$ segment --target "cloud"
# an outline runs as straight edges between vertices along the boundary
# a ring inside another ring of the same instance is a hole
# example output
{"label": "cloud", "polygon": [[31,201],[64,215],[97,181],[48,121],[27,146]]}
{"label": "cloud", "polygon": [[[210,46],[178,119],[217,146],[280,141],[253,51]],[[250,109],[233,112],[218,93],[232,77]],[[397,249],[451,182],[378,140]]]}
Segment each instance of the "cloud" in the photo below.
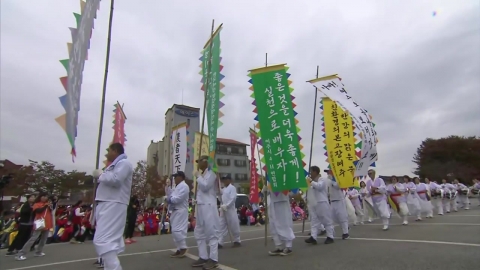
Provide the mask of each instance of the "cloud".
{"label": "cloud", "polygon": [[[405,1],[394,3],[387,1],[272,1],[145,1],[140,5],[130,1],[116,1],[101,156],[113,136],[111,121],[113,106],[117,100],[125,104],[127,143],[126,150],[132,161],[146,159],[146,151],[151,139],[158,140],[164,136],[164,113],[174,103],[183,103],[190,106],[203,107],[203,98],[198,71],[200,52],[209,36],[212,18],[217,24],[224,23],[221,39],[225,79],[224,124],[217,135],[249,143],[248,128],[254,125],[247,70],[265,65],[265,52],[270,64],[288,63],[292,77],[305,153],[309,157],[313,110],[313,88],[304,81],[314,78],[318,64],[321,76],[338,73],[355,100],[372,114],[380,140],[378,170],[380,174],[409,174],[414,166],[411,160],[417,146],[427,137],[436,138],[449,135],[480,135],[480,76],[480,20],[477,13],[480,3],[473,2],[435,1],[431,2]],[[58,78],[67,74],[58,60],[68,57],[66,44],[71,39],[68,27],[76,26],[72,13],[80,10],[78,1],[53,0],[51,5],[21,1],[2,2],[0,142],[0,157],[25,165],[28,159],[50,161],[63,169],[92,171],[95,161],[108,25],[109,1],[102,1],[92,38],[88,61],[85,66],[77,142],[77,160],[72,164],[69,154],[69,146],[66,136],[53,119],[64,112],[57,98],[65,93]],[[312,163],[325,167],[320,125],[317,120]]]}

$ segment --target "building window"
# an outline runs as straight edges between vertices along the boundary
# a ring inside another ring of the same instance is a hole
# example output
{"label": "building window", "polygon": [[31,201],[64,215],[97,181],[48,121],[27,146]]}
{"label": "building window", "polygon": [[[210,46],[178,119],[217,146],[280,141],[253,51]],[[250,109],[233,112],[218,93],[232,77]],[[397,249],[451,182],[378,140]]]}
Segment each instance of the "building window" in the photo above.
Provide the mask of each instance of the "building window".
{"label": "building window", "polygon": [[217,145],[217,153],[222,154],[227,154],[227,147],[223,145]]}
{"label": "building window", "polygon": [[242,156],[245,152],[243,147],[239,147],[238,150],[239,154],[242,154]]}
{"label": "building window", "polygon": [[220,178],[226,177],[231,178],[231,174],[229,173],[221,173],[219,174]]}
{"label": "building window", "polygon": [[230,160],[228,159],[219,159],[221,158],[217,159],[217,165],[220,166],[230,166]]}
{"label": "building window", "polygon": [[237,173],[236,175],[235,173],[235,180],[243,181],[248,180],[248,175],[246,174],[241,173]]}
{"label": "building window", "polygon": [[246,167],[247,165],[247,164],[246,160],[235,160],[234,163],[235,166],[238,167]]}

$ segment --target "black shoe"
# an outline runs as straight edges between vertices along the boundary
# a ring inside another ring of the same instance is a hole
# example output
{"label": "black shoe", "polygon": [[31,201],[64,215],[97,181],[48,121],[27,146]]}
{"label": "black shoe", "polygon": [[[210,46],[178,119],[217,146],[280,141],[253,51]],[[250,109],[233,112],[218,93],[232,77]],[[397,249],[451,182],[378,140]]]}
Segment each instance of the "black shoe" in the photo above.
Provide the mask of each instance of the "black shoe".
{"label": "black shoe", "polygon": [[319,235],[321,236],[326,235],[326,230],[322,230]]}
{"label": "black shoe", "polygon": [[234,248],[239,247],[241,247],[241,243],[239,242],[234,242],[233,245]]}
{"label": "black shoe", "polygon": [[346,234],[342,234],[342,239],[344,240],[349,239],[349,234],[348,233]]}
{"label": "black shoe", "polygon": [[327,237],[324,243],[325,244],[329,244],[334,243],[334,239],[333,239],[329,237]]}
{"label": "black shoe", "polygon": [[289,248],[285,248],[280,255],[283,256],[287,256],[293,253],[293,251]]}
{"label": "black shoe", "polygon": [[182,258],[186,256],[187,250],[188,249],[180,249],[179,253],[177,257],[178,258]]}
{"label": "black shoe", "polygon": [[190,266],[195,267],[203,267],[207,262],[208,261],[200,258]]}
{"label": "black shoe", "polygon": [[217,268],[219,266],[218,262],[217,262],[213,260],[210,259],[204,264],[202,269],[204,270],[208,270]]}
{"label": "black shoe", "polygon": [[178,249],[177,251],[171,254],[170,255],[171,258],[176,258],[180,255],[180,251]]}
{"label": "black shoe", "polygon": [[269,251],[269,255],[272,256],[278,256],[282,254],[283,252],[283,250],[281,249],[276,249],[272,251]]}
{"label": "black shoe", "polygon": [[317,244],[317,240],[316,240],[312,237],[305,239],[305,243],[310,244],[316,245]]}
{"label": "black shoe", "polygon": [[223,245],[218,244],[218,249],[222,249],[223,247]]}
{"label": "black shoe", "polygon": [[9,251],[4,255],[8,257],[9,256],[14,256],[18,253],[14,251]]}

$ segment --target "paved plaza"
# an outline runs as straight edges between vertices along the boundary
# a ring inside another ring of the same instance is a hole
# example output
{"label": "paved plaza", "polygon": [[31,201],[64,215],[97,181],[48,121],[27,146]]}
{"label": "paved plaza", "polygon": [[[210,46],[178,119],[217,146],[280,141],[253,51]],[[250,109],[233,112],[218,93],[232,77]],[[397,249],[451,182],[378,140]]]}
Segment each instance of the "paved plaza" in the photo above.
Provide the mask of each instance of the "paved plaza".
{"label": "paved plaza", "polygon": [[[390,231],[383,231],[378,221],[374,223],[351,227],[350,239],[346,240],[337,239],[333,245],[320,244],[311,247],[303,242],[308,235],[309,223],[306,223],[306,233],[301,233],[302,223],[294,223],[294,232],[297,237],[294,242],[294,254],[284,257],[271,257],[266,253],[274,247],[271,239],[266,240],[269,247],[265,247],[264,227],[242,227],[242,248],[230,248],[228,243],[219,253],[221,269],[257,270],[298,270],[303,269],[354,270],[404,270],[408,269],[421,270],[425,269],[440,270],[468,270],[479,269],[480,261],[480,209],[475,199],[470,210],[465,210],[416,222],[411,217],[409,226],[402,226],[399,218],[392,217]],[[138,242],[128,246],[120,258],[124,270],[193,269],[190,265],[197,257],[196,243],[191,232],[186,242],[190,248],[188,257],[180,259],[168,258],[173,246],[171,235],[153,236],[137,238]],[[28,260],[19,262],[12,257],[4,257],[5,250],[0,251],[0,270],[11,270],[35,269],[42,270],[80,270],[97,269],[92,264],[96,258],[95,251],[92,242],[76,245],[65,243],[48,245],[45,249],[46,257],[36,258],[29,254]],[[336,226],[336,237],[341,236],[341,230]]]}

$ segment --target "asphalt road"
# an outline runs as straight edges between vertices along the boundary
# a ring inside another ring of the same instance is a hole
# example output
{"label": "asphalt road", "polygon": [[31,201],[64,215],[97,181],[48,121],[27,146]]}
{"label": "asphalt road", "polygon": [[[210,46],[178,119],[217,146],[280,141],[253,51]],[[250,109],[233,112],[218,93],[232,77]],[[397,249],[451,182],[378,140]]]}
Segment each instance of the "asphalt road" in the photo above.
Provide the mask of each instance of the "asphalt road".
{"label": "asphalt road", "polygon": [[[390,231],[383,231],[378,221],[374,223],[351,227],[351,238],[347,240],[337,239],[334,244],[310,246],[304,243],[310,225],[306,223],[306,233],[301,233],[302,223],[295,223],[294,228],[296,238],[293,245],[294,253],[286,257],[269,257],[267,251],[273,248],[273,242],[268,238],[268,248],[264,244],[264,227],[242,227],[242,247],[233,249],[226,246],[219,254],[221,269],[258,270],[274,269],[279,270],[301,269],[356,270],[403,270],[407,269],[424,270],[468,270],[479,269],[480,251],[480,208],[474,200],[471,210],[463,210],[443,216],[436,216],[432,219],[415,222],[411,218],[409,226],[402,226],[400,218],[392,218]],[[190,232],[187,241],[189,247],[189,257],[174,260],[168,256],[174,247],[171,235],[153,236],[138,238],[138,242],[127,246],[126,252],[119,257],[124,270],[193,269],[190,265],[198,254],[193,236]],[[46,257],[36,258],[30,255],[26,261],[15,261],[13,257],[4,257],[5,251],[0,251],[0,270],[11,270],[35,269],[44,270],[73,270],[96,269],[92,264],[96,258],[94,246],[90,243],[75,245],[65,243],[49,245],[44,249]],[[336,227],[336,237],[341,235],[340,229]]]}

